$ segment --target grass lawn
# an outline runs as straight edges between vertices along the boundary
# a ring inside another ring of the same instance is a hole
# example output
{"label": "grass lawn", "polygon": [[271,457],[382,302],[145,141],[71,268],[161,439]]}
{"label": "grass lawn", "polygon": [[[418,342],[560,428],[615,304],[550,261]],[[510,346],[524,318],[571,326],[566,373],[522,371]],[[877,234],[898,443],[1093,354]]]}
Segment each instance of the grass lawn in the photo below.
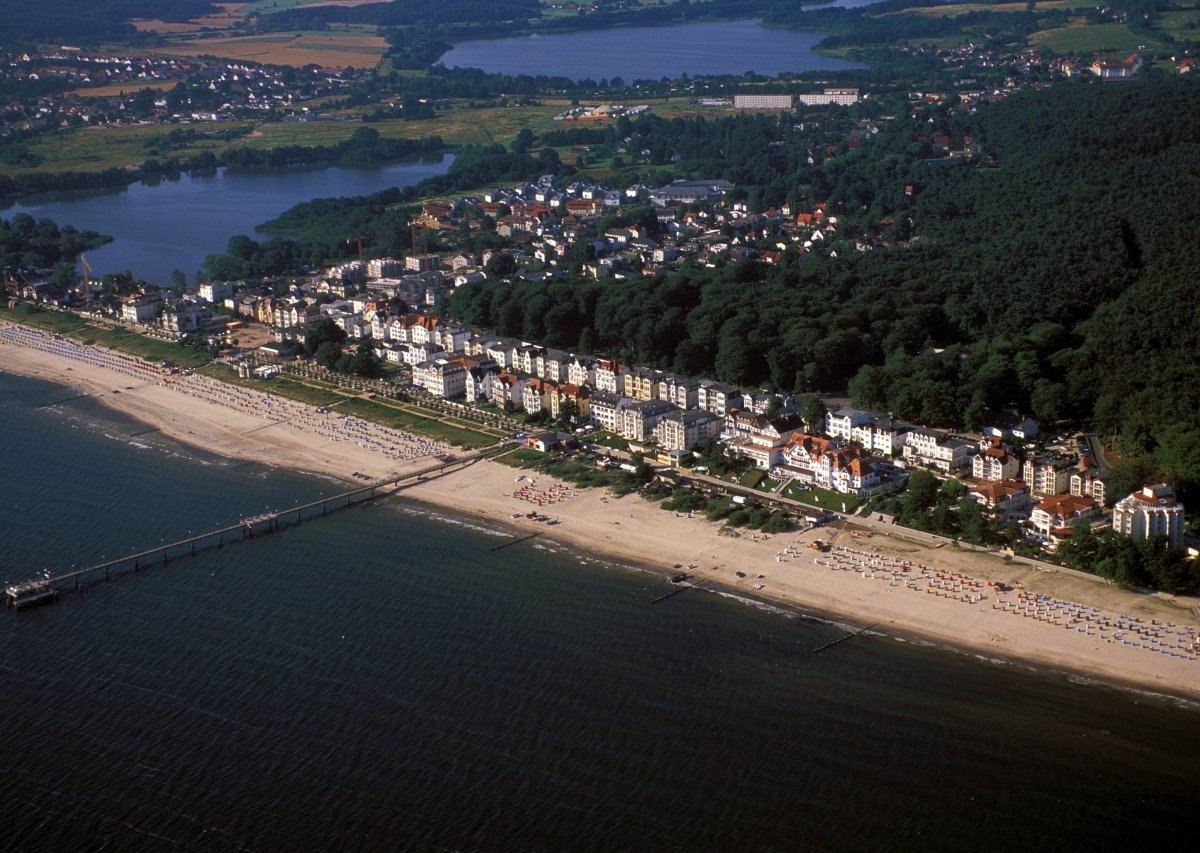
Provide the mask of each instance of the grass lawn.
{"label": "grass lawn", "polygon": [[795,485],[790,485],[783,491],[783,496],[809,505],[837,512],[853,513],[864,503],[864,499],[819,488],[806,488]]}
{"label": "grass lawn", "polygon": [[628,451],[628,441],[621,437],[605,431],[597,430],[586,437],[588,441],[594,444],[618,450],[624,451]]}
{"label": "grass lawn", "polygon": [[737,481],[741,485],[750,488],[756,488],[767,478],[767,474],[763,469],[754,468],[744,473]]}

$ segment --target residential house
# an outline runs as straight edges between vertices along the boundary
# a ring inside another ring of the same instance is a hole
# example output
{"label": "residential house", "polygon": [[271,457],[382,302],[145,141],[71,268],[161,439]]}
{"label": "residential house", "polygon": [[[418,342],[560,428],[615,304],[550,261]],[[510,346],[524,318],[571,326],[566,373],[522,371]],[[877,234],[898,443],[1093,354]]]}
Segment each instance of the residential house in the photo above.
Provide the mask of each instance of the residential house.
{"label": "residential house", "polygon": [[593,385],[595,380],[596,360],[588,356],[575,356],[567,365],[567,382],[576,385]]}
{"label": "residential house", "polygon": [[726,416],[724,435],[731,436],[727,442],[731,450],[753,461],[757,467],[766,470],[774,468],[782,459],[783,450],[792,436],[802,429],[803,423],[799,415],[794,413],[771,418],[763,414],[752,414],[737,412]]}
{"label": "residential house", "polygon": [[547,348],[537,354],[534,363],[534,373],[538,376],[553,382],[566,382],[569,364],[571,359],[570,355],[564,351],[551,348]]}
{"label": "residential house", "polygon": [[443,326],[435,326],[431,333],[432,342],[439,344],[448,352],[465,352],[465,345],[470,335],[469,330],[464,327],[455,325],[447,325]]}
{"label": "residential house", "polygon": [[467,403],[475,405],[493,402],[493,384],[498,374],[498,370],[494,363],[489,365],[477,364],[468,368],[465,380],[465,395]]}
{"label": "residential house", "polygon": [[907,427],[894,422],[890,417],[871,415],[866,422],[860,422],[851,427],[849,439],[873,453],[885,456],[896,456],[901,450],[904,443],[904,437]]}
{"label": "residential house", "polygon": [[1144,541],[1152,536],[1164,536],[1173,548],[1182,545],[1184,518],[1184,507],[1177,500],[1172,489],[1165,484],[1146,485],[1142,490],[1131,494],[1117,502],[1113,510],[1112,528],[1115,532],[1130,537],[1136,542]]}
{"label": "residential house", "polygon": [[124,321],[134,323],[145,323],[154,319],[158,316],[162,303],[162,295],[157,291],[140,295],[130,296],[122,304],[121,316]]}
{"label": "residential house", "polygon": [[1014,412],[1003,411],[999,412],[987,411],[983,417],[981,431],[984,435],[1002,438],[1014,438],[1028,441],[1036,437],[1039,433],[1039,427],[1036,421]]}
{"label": "residential house", "polygon": [[660,371],[641,367],[636,367],[625,374],[623,394],[639,401],[658,399]]}
{"label": "residential house", "polygon": [[848,441],[853,440],[852,433],[855,427],[859,427],[869,424],[871,420],[871,413],[851,408],[841,408],[835,411],[827,412],[824,426],[826,434],[835,438],[842,438]]}

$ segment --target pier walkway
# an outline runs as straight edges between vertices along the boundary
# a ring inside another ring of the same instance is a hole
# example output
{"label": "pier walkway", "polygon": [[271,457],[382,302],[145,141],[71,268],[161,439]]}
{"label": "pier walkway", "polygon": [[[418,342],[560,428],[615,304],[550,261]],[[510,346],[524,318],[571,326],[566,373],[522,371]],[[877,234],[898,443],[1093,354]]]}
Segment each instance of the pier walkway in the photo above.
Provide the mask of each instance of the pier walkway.
{"label": "pier walkway", "polygon": [[3,592],[8,606],[17,607],[53,600],[61,584],[73,581],[75,590],[80,590],[82,578],[103,572],[105,580],[109,579],[114,568],[131,567],[135,572],[148,565],[166,563],[171,559],[194,555],[201,551],[250,538],[258,534],[276,532],[287,525],[322,516],[363,503],[386,493],[390,494],[409,485],[511,449],[512,444],[507,442],[451,458],[384,480],[377,481],[340,493],[277,511],[271,511],[171,542],[57,574],[49,573],[5,586]]}

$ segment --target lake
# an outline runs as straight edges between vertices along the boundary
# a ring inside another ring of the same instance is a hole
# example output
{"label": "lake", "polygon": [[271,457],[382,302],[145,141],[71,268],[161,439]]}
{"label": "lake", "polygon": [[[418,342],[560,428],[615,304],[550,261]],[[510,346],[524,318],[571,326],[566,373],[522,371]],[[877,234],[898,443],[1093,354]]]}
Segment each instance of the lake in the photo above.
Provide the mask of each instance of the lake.
{"label": "lake", "polygon": [[316,198],[367,195],[392,187],[405,187],[446,172],[454,156],[445,154],[369,168],[305,167],[277,169],[233,170],[222,168],[203,174],[186,174],[103,190],[67,191],[30,196],[0,208],[0,216],[8,218],[20,212],[112,236],[114,241],[86,255],[96,275],[127,271],[154,284],[170,284],[173,269],[185,271],[190,283],[207,255],[224,251],[230,237],[239,234],[254,235],[255,227],[299,203]]}
{"label": "lake", "polygon": [[[400,500],[382,500],[267,536],[86,584],[45,608],[0,612],[0,806],[8,850],[230,851],[563,850],[597,851],[1111,851],[1184,849],[1200,797],[1198,711],[1191,706],[883,637],[864,636],[814,656],[844,628],[696,591],[650,607],[670,582],[546,542],[495,549],[511,532]],[[83,398],[46,407],[71,395],[65,389],[0,371],[0,447],[14,448],[0,468],[5,530],[0,582],[70,567],[337,491],[331,481],[190,450]]]}
{"label": "lake", "polygon": [[865,68],[860,64],[820,55],[812,49],[824,36],[821,32],[769,28],[754,20],[737,20],[648,27],[633,27],[459,42],[438,60],[446,66],[479,68],[491,74],[560,76],[576,80],[619,77],[628,82],[691,75],[740,75],[748,71],[771,76],[784,72],[833,71]]}

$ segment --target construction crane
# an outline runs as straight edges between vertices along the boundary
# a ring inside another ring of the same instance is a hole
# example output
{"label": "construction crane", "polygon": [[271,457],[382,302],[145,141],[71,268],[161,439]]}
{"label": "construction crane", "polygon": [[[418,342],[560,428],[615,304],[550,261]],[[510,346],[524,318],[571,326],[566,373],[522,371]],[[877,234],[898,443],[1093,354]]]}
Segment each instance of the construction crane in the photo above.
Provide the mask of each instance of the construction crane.
{"label": "construction crane", "polygon": [[80,257],[83,273],[83,279],[82,284],[84,292],[89,292],[91,288],[91,276],[94,272],[85,255],[81,254]]}

